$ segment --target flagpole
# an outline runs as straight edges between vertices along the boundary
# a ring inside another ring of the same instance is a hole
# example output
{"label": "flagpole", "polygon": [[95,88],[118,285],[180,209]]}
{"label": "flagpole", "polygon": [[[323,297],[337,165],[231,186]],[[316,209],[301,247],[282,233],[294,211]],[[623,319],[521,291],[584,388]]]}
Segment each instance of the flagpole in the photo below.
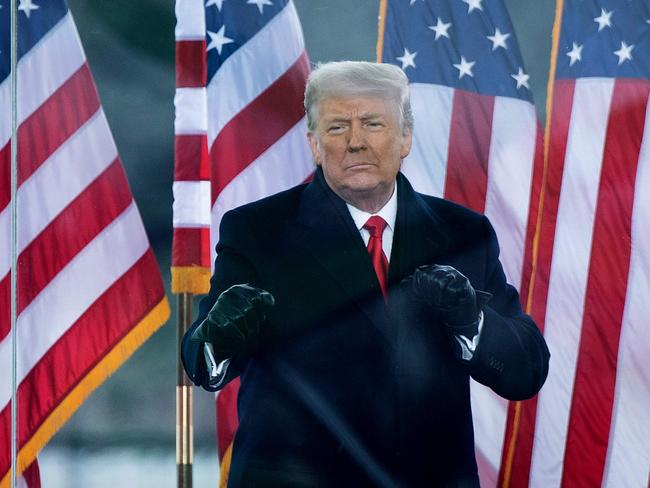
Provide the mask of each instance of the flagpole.
{"label": "flagpole", "polygon": [[18,276],[17,271],[17,222],[18,217],[17,194],[18,177],[17,156],[17,41],[18,37],[17,28],[17,7],[16,2],[12,0],[10,8],[10,33],[11,93],[11,149],[10,153],[11,165],[11,246],[10,299],[10,318],[12,353],[12,362],[11,371],[12,379],[11,420],[11,487],[15,488],[17,484],[18,423],[17,366],[17,280]]}
{"label": "flagpole", "polygon": [[192,395],[192,385],[184,370],[180,358],[181,340],[191,324],[192,306],[192,293],[178,293],[177,357],[176,428],[177,479],[177,488],[192,488],[193,440]]}

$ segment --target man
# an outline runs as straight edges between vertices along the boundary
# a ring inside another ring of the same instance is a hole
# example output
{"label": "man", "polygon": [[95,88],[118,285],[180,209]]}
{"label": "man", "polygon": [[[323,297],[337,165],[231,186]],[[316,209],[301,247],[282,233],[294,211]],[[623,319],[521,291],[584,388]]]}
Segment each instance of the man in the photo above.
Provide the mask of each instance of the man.
{"label": "man", "polygon": [[199,318],[184,338],[182,352],[186,370],[195,383],[209,390],[218,389],[238,374],[242,380],[238,400],[239,426],[234,443],[229,486],[478,486],[469,395],[469,376],[509,399],[524,399],[535,395],[546,378],[549,354],[543,339],[532,320],[521,312],[516,291],[506,282],[498,257],[498,243],[488,219],[452,203],[416,193],[398,169],[411,148],[412,122],[406,75],[395,66],[360,62],[324,63],[310,75],[305,96],[310,145],[317,168],[314,181],[229,212],[223,218],[210,294],[201,302]]}

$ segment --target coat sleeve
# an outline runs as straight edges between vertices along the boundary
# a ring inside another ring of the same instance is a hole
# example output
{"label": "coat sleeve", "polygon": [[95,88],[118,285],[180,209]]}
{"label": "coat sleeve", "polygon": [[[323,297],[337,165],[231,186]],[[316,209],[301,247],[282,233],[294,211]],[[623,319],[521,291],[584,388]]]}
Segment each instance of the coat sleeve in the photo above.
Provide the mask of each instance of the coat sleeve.
{"label": "coat sleeve", "polygon": [[499,245],[494,231],[488,220],[484,217],[484,229],[487,236],[485,291],[490,292],[493,296],[484,309],[484,322],[479,342],[470,364],[470,374],[477,381],[491,388],[499,395],[510,400],[522,400],[534,396],[541,388],[547,376],[550,355],[544,339],[532,318],[522,312],[517,291],[507,283],[502,267],[499,261]]}
{"label": "coat sleeve", "polygon": [[199,312],[197,318],[182,339],[181,348],[181,357],[185,370],[189,377],[197,386],[201,386],[208,391],[215,391],[222,388],[231,380],[240,374],[247,362],[247,358],[243,356],[236,356],[232,358],[228,367],[225,380],[217,387],[211,386],[209,382],[209,376],[203,350],[204,343],[190,340],[192,334],[205,318],[221,293],[233,285],[246,283],[253,284],[257,281],[257,271],[250,258],[251,252],[250,248],[253,235],[242,216],[235,211],[230,211],[223,216],[220,227],[220,240],[216,247],[217,255],[215,262],[215,270],[210,282],[210,292],[200,301]]}

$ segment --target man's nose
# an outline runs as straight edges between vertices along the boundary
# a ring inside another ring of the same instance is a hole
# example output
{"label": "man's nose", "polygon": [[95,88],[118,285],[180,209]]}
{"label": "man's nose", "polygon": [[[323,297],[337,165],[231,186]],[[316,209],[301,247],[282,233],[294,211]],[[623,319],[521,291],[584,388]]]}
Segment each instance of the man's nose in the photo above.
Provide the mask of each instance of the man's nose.
{"label": "man's nose", "polygon": [[348,134],[348,152],[357,152],[363,150],[367,148],[366,143],[364,131],[362,125],[353,123],[350,127]]}

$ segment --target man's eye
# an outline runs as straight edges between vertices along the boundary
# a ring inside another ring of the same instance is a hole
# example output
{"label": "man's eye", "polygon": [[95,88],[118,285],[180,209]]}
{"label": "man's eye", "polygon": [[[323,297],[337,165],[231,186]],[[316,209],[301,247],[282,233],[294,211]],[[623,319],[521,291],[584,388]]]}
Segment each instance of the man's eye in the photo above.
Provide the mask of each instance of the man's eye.
{"label": "man's eye", "polygon": [[370,121],[366,123],[366,126],[372,129],[379,128],[383,127],[383,123],[374,121]]}
{"label": "man's eye", "polygon": [[340,125],[334,125],[329,127],[328,126],[327,132],[330,133],[338,133],[342,132],[345,128],[344,126]]}

